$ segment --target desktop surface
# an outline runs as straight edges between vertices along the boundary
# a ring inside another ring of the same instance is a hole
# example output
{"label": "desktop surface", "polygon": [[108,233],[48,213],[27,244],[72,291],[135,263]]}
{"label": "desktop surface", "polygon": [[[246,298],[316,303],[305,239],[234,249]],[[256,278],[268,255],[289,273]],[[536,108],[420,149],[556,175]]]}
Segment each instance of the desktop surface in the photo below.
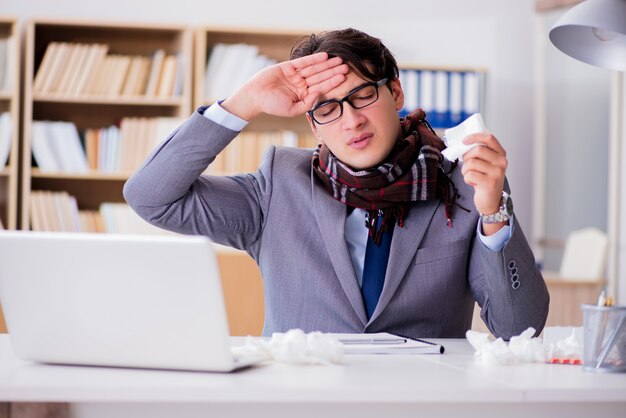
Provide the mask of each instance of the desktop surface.
{"label": "desktop surface", "polygon": [[[269,362],[232,374],[106,368],[36,364],[19,360],[13,355],[9,335],[1,335],[0,340],[0,402],[61,402],[74,404],[73,416],[131,416],[139,413],[157,417],[187,411],[181,415],[196,416],[200,409],[236,416],[257,415],[264,411],[276,417],[291,416],[297,411],[299,417],[317,416],[322,413],[332,416],[357,412],[361,418],[393,412],[395,416],[414,416],[416,408],[425,413],[437,413],[441,416],[455,416],[462,407],[465,417],[478,416],[482,418],[493,416],[521,417],[536,412],[543,416],[622,416],[626,406],[626,374],[599,374],[583,372],[580,366],[539,364],[525,364],[513,366],[483,366],[474,358],[471,346],[464,339],[437,339],[432,341],[445,345],[446,353],[441,355],[346,355],[342,364],[326,366],[299,366]],[[145,410],[138,410],[140,404],[145,406]]]}

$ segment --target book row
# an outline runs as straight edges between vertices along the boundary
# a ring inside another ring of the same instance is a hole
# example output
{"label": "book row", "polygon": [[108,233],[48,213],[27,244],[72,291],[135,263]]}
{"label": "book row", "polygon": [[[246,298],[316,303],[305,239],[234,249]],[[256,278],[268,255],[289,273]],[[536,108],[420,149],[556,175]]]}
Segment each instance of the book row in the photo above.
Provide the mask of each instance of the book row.
{"label": "book row", "polygon": [[151,56],[110,54],[108,44],[87,44],[63,42],[51,42],[47,47],[34,79],[33,88],[34,94],[54,94],[66,96],[145,97],[168,98],[174,96],[180,96],[182,91],[184,62],[181,54],[168,54],[162,49],[155,50]]}
{"label": "book row", "polygon": [[79,210],[76,198],[64,191],[59,192],[43,190],[31,191],[31,204],[30,209],[31,225],[32,231],[77,232],[100,232],[124,234],[171,234],[171,233],[156,227],[141,219],[127,204],[106,202],[101,204],[97,210]]}
{"label": "book row", "polygon": [[14,65],[12,65],[12,59],[15,55],[15,42],[13,37],[0,38],[0,92],[10,91],[13,87],[13,85],[15,74],[13,74],[14,69]]}
{"label": "book row", "polygon": [[76,126],[73,122],[34,121],[32,128],[32,154],[41,172],[85,173],[91,170],[107,173],[128,173],[137,169],[154,147],[163,140],[182,122],[182,118],[161,117],[157,118],[122,118],[120,125],[97,129],[86,129],[81,136]]}
{"label": "book row", "polygon": [[[85,129],[81,134],[74,123],[61,121],[33,121],[31,143],[34,160],[42,173],[86,173],[90,171],[129,174],[137,169],[153,149],[181,124],[184,119],[172,117],[159,117],[157,118],[123,118],[119,126],[112,126],[96,129]],[[312,148],[317,146],[317,140],[312,134],[300,135],[290,131],[264,132],[248,132],[244,131],[228,145],[209,167],[209,173],[235,173],[256,171],[264,153],[270,145]]]}
{"label": "book row", "polygon": [[262,159],[264,154],[271,145],[278,146],[287,146],[305,148],[313,148],[317,146],[317,138],[311,134],[304,134],[300,135],[291,131],[259,132],[249,132],[243,131],[218,155],[212,164],[208,167],[208,173],[243,173],[256,171]]}
{"label": "book row", "polygon": [[427,119],[433,128],[449,128],[457,125],[471,115],[484,111],[483,94],[485,86],[485,74],[481,72],[469,71],[438,71],[401,69],[399,77],[405,96],[404,106],[399,114],[403,116],[420,106],[427,114]]}

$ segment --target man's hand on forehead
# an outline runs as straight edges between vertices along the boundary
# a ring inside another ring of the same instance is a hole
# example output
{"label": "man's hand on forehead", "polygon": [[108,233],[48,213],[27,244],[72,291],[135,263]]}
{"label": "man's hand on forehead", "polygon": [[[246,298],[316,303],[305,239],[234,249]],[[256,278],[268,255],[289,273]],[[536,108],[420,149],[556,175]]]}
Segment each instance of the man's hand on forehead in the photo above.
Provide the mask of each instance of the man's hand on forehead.
{"label": "man's hand on forehead", "polygon": [[248,121],[263,113],[272,115],[289,117],[302,114],[309,110],[318,96],[325,94],[339,85],[345,80],[345,76],[349,71],[348,65],[343,63],[341,58],[335,57],[329,58],[327,53],[322,52],[283,62],[266,68],[257,73],[231,96],[222,102],[222,106],[228,111]]}
{"label": "man's hand on forehead", "polygon": [[[298,76],[302,78],[303,85],[307,90],[307,96],[302,98],[307,105],[312,106],[316,98],[325,94],[335,88],[343,82],[345,78],[345,74],[350,71],[348,65],[343,63],[341,58],[337,57],[329,58],[327,53],[322,52],[299,58],[291,61]],[[300,80],[293,80],[297,82]]]}

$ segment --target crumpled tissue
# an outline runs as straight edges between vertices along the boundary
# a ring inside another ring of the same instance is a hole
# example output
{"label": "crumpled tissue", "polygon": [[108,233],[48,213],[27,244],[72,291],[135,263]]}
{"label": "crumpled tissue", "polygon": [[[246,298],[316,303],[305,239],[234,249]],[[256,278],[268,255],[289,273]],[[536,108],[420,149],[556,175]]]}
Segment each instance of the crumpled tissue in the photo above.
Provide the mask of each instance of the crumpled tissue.
{"label": "crumpled tissue", "polygon": [[467,145],[463,143],[463,139],[470,134],[476,133],[487,132],[487,129],[480,113],[475,113],[460,124],[454,127],[445,130],[443,139],[447,147],[447,148],[442,151],[443,156],[450,161],[458,160],[463,161],[463,155],[471,149],[477,146],[483,146],[483,144],[473,144]]}
{"label": "crumpled tissue", "polygon": [[[546,354],[548,358],[567,359],[582,359],[583,355],[582,332],[582,327],[552,327],[544,329],[544,343],[546,347]],[[568,337],[559,339],[564,333],[568,333]]]}
{"label": "crumpled tissue", "polygon": [[240,347],[234,347],[234,350],[246,356],[250,355],[270,360],[292,364],[320,364],[341,363],[344,354],[343,345],[334,336],[320,332],[305,333],[302,329],[292,329],[284,333],[273,333],[270,340],[251,337],[247,337],[244,345]]}
{"label": "crumpled tissue", "polygon": [[524,363],[541,362],[545,362],[545,355],[543,341],[539,338],[532,337],[536,331],[534,328],[530,327],[519,335],[511,338],[508,344],[502,338],[494,339],[490,334],[469,330],[466,333],[466,338],[476,351],[475,355],[483,364],[496,365],[510,365]]}

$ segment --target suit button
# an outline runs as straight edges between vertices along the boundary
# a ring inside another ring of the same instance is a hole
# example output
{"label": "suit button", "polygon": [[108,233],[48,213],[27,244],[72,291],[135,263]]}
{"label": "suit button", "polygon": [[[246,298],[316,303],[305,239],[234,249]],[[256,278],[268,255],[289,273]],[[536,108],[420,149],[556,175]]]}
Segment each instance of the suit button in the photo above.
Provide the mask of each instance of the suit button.
{"label": "suit button", "polygon": [[519,276],[516,272],[515,274],[512,274],[510,278],[511,282],[519,282]]}
{"label": "suit button", "polygon": [[515,268],[516,266],[516,262],[514,260],[510,260],[508,264],[508,268],[511,269]]}
{"label": "suit button", "polygon": [[512,282],[512,288],[514,289],[518,289],[520,287],[520,283],[519,281],[516,281]]}

